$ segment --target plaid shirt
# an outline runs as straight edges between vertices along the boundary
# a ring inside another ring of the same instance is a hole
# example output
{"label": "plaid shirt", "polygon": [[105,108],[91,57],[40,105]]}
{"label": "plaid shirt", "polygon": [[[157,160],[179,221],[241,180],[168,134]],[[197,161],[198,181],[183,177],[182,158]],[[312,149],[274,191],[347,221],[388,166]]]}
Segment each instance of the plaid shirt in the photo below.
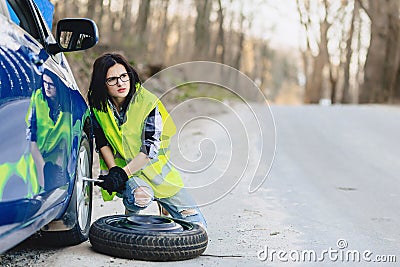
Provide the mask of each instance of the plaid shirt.
{"label": "plaid shirt", "polygon": [[[160,140],[162,129],[162,119],[157,106],[150,112],[150,113],[144,122],[144,126],[142,136],[142,146],[140,151],[144,153],[151,159],[156,158],[158,154],[158,152],[160,145]],[[94,131],[96,146],[96,151],[98,152],[100,148],[109,144],[101,127],[96,118],[93,116]],[[126,113],[128,105],[124,105],[119,113],[117,112],[116,108],[110,100],[109,102],[110,106],[113,111],[114,117],[119,127],[126,122]]]}

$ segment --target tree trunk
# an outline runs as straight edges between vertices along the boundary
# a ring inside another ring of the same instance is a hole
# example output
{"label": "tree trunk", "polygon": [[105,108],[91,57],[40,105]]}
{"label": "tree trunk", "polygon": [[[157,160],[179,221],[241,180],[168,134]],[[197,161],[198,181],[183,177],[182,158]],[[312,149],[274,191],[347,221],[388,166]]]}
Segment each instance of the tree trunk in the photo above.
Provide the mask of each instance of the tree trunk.
{"label": "tree trunk", "polygon": [[270,70],[269,57],[271,57],[267,43],[263,43],[260,49],[261,49],[261,74],[260,87],[263,89],[267,87],[266,82],[266,76]]}
{"label": "tree trunk", "polygon": [[391,11],[389,16],[390,26],[390,30],[388,43],[387,48],[388,54],[387,58],[388,62],[388,75],[389,97],[389,102],[394,102],[397,88],[398,74],[400,70],[400,2],[392,2],[392,6],[390,8]]}
{"label": "tree trunk", "polygon": [[155,52],[158,54],[158,63],[156,64],[164,64],[165,58],[165,54],[167,47],[167,39],[169,31],[168,13],[169,1],[170,0],[165,0],[161,3],[163,3],[163,7],[164,11],[162,19],[162,23],[160,31],[161,31],[160,35],[160,39],[159,41]]}
{"label": "tree trunk", "polygon": [[234,60],[233,67],[237,69],[238,70],[240,70],[241,64],[242,55],[244,44],[245,35],[244,34],[244,25],[245,17],[242,13],[240,16],[240,30],[239,35],[238,46],[237,44],[238,49]]}
{"label": "tree trunk", "polygon": [[214,55],[212,56],[219,62],[224,63],[224,55],[225,51],[224,42],[224,31],[223,27],[224,19],[223,9],[222,5],[221,0],[218,0],[218,32],[215,47],[213,50]]}
{"label": "tree trunk", "polygon": [[358,15],[359,9],[358,2],[354,2],[353,12],[352,16],[350,29],[347,37],[346,44],[346,59],[344,67],[344,82],[342,96],[341,103],[347,104],[346,103],[351,103],[350,88],[350,65],[353,52],[352,48],[352,44],[354,32],[354,28],[355,18],[359,16]]}
{"label": "tree trunk", "polygon": [[378,2],[373,0],[369,0],[369,4],[368,9],[365,9],[371,20],[371,38],[365,65],[364,81],[359,98],[359,103],[372,103],[376,102],[381,103],[389,101],[393,95],[395,90],[390,87],[395,86],[396,76],[398,72],[398,62],[399,52],[398,48],[399,36],[399,14],[400,2],[397,0],[387,0],[384,2]]}
{"label": "tree trunk", "polygon": [[336,103],[337,85],[338,77],[338,72],[337,67],[336,67],[331,64],[330,63],[329,72],[329,77],[331,88],[331,96],[330,94],[331,103],[334,104]]}
{"label": "tree trunk", "polygon": [[105,9],[105,5],[104,5],[102,0],[101,0],[99,6],[100,4],[99,10],[98,21],[97,19],[96,23],[99,29],[103,29],[103,25],[104,17],[105,17],[104,15],[106,11]]}
{"label": "tree trunk", "polygon": [[325,80],[324,73],[324,69],[327,64],[330,68],[331,88],[330,98],[336,92],[332,92],[332,87],[337,85],[331,69],[327,45],[328,45],[328,38],[327,34],[331,24],[327,21],[328,3],[326,0],[324,2],[325,15],[323,19],[320,23],[320,31],[319,35],[320,39],[318,46],[319,51],[317,56],[312,56],[310,41],[312,33],[311,17],[312,17],[309,5],[304,3],[302,7],[299,0],[297,0],[297,7],[300,17],[301,22],[304,26],[307,37],[307,44],[306,51],[303,51],[303,63],[308,65],[304,66],[306,78],[304,101],[306,103],[318,103],[322,96],[324,81]]}
{"label": "tree trunk", "polygon": [[123,33],[124,39],[124,43],[129,41],[133,37],[131,36],[132,30],[132,23],[133,25],[132,18],[132,1],[128,0],[124,0],[124,6],[123,8],[124,16],[122,24],[122,28],[121,30]]}
{"label": "tree trunk", "polygon": [[308,88],[306,88],[306,99],[308,103],[318,103],[322,96],[324,75],[323,74],[324,69],[327,64],[329,64],[329,56],[327,46],[328,42],[327,37],[327,33],[330,26],[327,20],[327,15],[325,18],[320,24],[320,42],[318,45],[319,49],[319,53],[314,59],[313,67],[311,77],[311,81]]}
{"label": "tree trunk", "polygon": [[111,41],[113,30],[114,18],[115,16],[113,12],[111,12],[111,1],[109,1],[107,6],[103,6],[103,7],[100,13],[102,21],[102,28],[100,28],[102,34],[100,40],[101,43],[106,46],[110,45],[113,42]]}
{"label": "tree trunk", "polygon": [[212,0],[203,0],[201,1],[195,1],[197,14],[195,25],[195,51],[193,51],[193,59],[197,60],[200,59],[204,60],[208,59],[209,52],[210,36],[210,31],[209,33],[210,25],[210,16],[212,4]]}
{"label": "tree trunk", "polygon": [[[96,13],[96,6],[98,6],[98,1],[94,0],[88,0],[87,6],[87,10],[86,17],[91,19],[95,21],[97,20]],[[101,4],[102,6],[102,3]]]}
{"label": "tree trunk", "polygon": [[[228,44],[232,44],[234,41],[236,36],[235,35],[234,26],[233,26],[235,21],[234,20],[234,12],[230,11],[227,15],[227,19],[229,19],[229,23],[228,30],[226,36],[226,43]],[[224,59],[226,64],[232,66],[233,64],[233,52],[234,50],[233,45],[228,45],[224,47],[225,52],[225,56]]]}
{"label": "tree trunk", "polygon": [[[396,102],[399,102],[400,100],[400,67],[398,67],[398,71],[396,76],[395,85],[395,98]],[[398,64],[400,65],[400,59]],[[400,41],[399,44],[400,46]]]}
{"label": "tree trunk", "polygon": [[324,67],[325,65],[325,61],[321,55],[318,55],[318,56],[314,58],[312,66],[312,73],[310,77],[309,76],[310,81],[307,84],[306,90],[305,93],[305,103],[318,103],[322,96],[323,72]]}
{"label": "tree trunk", "polygon": [[137,58],[141,60],[145,60],[147,57],[147,30],[148,19],[150,11],[150,6],[151,0],[141,0],[140,3],[138,12],[137,17],[134,38],[134,47],[136,51]]}

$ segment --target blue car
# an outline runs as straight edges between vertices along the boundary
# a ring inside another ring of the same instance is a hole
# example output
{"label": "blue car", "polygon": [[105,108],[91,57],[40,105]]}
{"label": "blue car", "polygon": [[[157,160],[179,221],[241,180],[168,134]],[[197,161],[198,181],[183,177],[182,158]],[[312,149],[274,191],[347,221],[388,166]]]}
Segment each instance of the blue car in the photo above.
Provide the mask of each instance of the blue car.
{"label": "blue car", "polygon": [[56,245],[75,245],[87,240],[90,226],[92,202],[92,184],[84,179],[91,178],[92,158],[91,121],[88,107],[80,92],[63,52],[69,52],[88,49],[98,43],[98,34],[96,24],[88,19],[63,19],[58,22],[56,38],[51,34],[51,16],[43,16],[48,9],[38,8],[44,4],[52,4],[47,0],[0,0],[0,161],[0,253],[4,252],[39,231],[46,237],[46,241]]}

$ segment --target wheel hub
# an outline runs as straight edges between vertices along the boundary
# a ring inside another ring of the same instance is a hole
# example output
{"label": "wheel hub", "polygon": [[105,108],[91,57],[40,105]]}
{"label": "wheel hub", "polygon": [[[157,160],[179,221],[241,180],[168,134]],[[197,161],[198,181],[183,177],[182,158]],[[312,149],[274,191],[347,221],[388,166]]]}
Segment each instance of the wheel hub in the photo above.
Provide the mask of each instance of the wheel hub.
{"label": "wheel hub", "polygon": [[154,232],[183,232],[184,228],[173,220],[167,217],[156,216],[140,215],[133,215],[123,219],[119,221],[119,225],[125,228],[132,229]]}

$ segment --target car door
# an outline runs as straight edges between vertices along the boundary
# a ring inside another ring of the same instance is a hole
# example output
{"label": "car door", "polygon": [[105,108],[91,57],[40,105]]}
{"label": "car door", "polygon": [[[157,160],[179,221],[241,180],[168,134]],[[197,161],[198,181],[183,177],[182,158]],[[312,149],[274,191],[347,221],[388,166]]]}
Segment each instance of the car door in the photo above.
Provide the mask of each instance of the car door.
{"label": "car door", "polygon": [[67,167],[71,144],[71,106],[69,93],[68,68],[62,65],[63,56],[51,56],[45,51],[46,38],[53,38],[47,29],[35,6],[29,0],[1,0],[2,9],[0,35],[0,126],[0,149],[0,199],[2,207],[2,212],[7,212],[8,216],[0,220],[0,225],[11,223],[21,223],[59,203],[66,198],[69,180]]}

